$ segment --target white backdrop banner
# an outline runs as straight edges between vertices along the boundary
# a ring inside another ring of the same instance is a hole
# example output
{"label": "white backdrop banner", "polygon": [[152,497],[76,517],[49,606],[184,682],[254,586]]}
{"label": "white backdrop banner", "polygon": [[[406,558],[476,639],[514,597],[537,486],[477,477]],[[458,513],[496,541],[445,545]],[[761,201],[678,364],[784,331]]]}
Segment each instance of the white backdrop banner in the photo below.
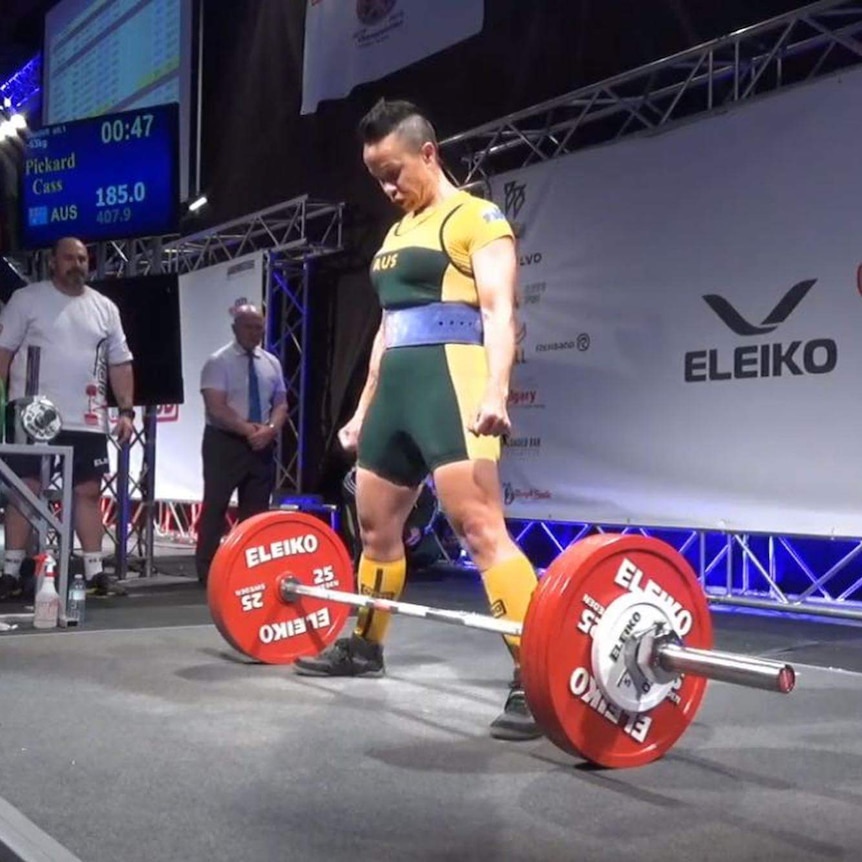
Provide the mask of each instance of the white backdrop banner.
{"label": "white backdrop banner", "polygon": [[[162,500],[200,501],[202,497],[203,484],[201,454],[201,444],[204,425],[204,407],[199,388],[200,374],[204,363],[211,354],[233,339],[231,310],[247,301],[261,307],[263,295],[263,255],[258,253],[179,276],[179,285],[183,372],[185,404],[160,407],[156,443],[156,498]],[[140,476],[142,451],[140,447],[134,446],[130,456],[132,477]],[[116,464],[112,446],[112,465]]]}
{"label": "white backdrop banner", "polygon": [[509,517],[775,533],[850,536],[862,535],[862,396],[862,296],[859,143],[862,138],[862,72],[857,71],[780,94],[655,136],[624,141],[495,178],[492,195],[520,231],[521,326],[510,404],[514,428],[501,465]]}
{"label": "white backdrop banner", "polygon": [[343,98],[358,84],[378,79],[451,46],[481,31],[483,24],[484,0],[308,0],[305,26],[302,113],[313,113],[321,100]]}

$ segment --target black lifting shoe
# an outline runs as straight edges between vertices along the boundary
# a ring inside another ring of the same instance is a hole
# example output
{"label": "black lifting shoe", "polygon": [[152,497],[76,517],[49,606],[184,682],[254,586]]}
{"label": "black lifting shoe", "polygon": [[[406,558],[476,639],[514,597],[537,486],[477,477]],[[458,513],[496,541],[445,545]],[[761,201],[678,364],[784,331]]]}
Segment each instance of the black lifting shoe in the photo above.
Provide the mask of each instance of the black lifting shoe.
{"label": "black lifting shoe", "polygon": [[525,693],[521,685],[519,674],[516,670],[502,713],[490,724],[490,735],[496,739],[512,741],[524,741],[538,738],[542,736],[543,732],[533,716],[526,699]]}
{"label": "black lifting shoe", "polygon": [[328,648],[316,656],[300,658],[295,661],[294,665],[300,675],[327,676],[381,676],[384,672],[382,647],[354,634],[349,637],[338,639]]}

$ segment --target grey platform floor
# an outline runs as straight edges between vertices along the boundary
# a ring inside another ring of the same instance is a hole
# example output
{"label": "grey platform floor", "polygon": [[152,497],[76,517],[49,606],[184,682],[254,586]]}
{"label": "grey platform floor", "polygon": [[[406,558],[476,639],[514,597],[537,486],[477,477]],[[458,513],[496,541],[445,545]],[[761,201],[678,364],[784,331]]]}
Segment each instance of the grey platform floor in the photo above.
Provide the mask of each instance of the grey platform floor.
{"label": "grey platform floor", "polygon": [[[185,578],[157,578],[132,584],[129,597],[89,603],[89,625],[79,630],[45,633],[26,631],[0,635],[0,862],[18,858],[99,862],[154,862],[158,860],[466,860],[858,860],[862,858],[862,635],[860,627],[716,612],[717,647],[791,658],[799,672],[798,689],[786,697],[713,683],[692,726],[665,759],[640,769],[621,771],[596,770],[542,740],[514,745],[489,739],[486,728],[503,700],[510,665],[499,639],[484,633],[397,617],[387,649],[388,675],[376,680],[324,680],[299,677],[290,668],[253,665],[232,651],[209,623],[202,590]],[[477,585],[444,575],[412,584],[407,599],[447,606],[481,606]]]}

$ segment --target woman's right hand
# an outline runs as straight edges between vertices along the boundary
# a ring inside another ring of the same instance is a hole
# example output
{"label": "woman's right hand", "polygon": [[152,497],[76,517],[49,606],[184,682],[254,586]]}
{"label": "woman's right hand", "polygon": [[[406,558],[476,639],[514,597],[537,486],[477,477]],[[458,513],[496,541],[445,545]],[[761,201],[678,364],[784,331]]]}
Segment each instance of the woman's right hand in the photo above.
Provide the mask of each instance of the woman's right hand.
{"label": "woman's right hand", "polygon": [[338,439],[342,447],[348,452],[355,452],[357,448],[359,434],[362,422],[362,417],[355,415],[338,431]]}

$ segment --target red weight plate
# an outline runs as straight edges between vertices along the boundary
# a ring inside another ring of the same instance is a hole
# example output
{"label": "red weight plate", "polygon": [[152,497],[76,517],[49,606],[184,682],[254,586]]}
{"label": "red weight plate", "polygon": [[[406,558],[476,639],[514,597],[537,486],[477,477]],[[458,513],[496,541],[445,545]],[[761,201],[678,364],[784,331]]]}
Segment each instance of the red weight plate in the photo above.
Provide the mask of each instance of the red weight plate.
{"label": "red weight plate", "polygon": [[214,623],[225,639],[239,651],[261,662],[272,664],[288,664],[303,656],[316,655],[337,638],[346,624],[350,611],[350,606],[304,597],[288,603],[280,597],[280,583],[286,577],[293,577],[300,583],[351,592],[355,590],[351,560],[342,542],[335,532],[319,519],[303,513],[272,511],[253,516],[235,526],[214,557],[208,579],[208,602]]}
{"label": "red weight plate", "polygon": [[705,649],[712,648],[711,616],[701,587],[684,558],[668,545],[656,539],[639,536],[595,536],[568,549],[547,571],[529,612],[522,641],[525,691],[551,741],[600,765],[611,767],[639,767],[660,757],[673,746],[692,721],[706,689],[706,678],[682,676],[678,688],[651,711],[630,715],[609,704],[596,683],[592,667],[592,628],[604,609],[620,596],[632,592],[664,609],[685,645]]}
{"label": "red weight plate", "polygon": [[[589,560],[598,550],[619,537],[614,534],[591,535],[567,547],[550,565],[541,579],[526,614],[521,642],[521,655],[522,681],[528,702],[535,718],[548,734],[558,734],[550,695],[549,652],[552,647],[552,624],[556,611],[556,594],[569,583],[578,581],[590,572]],[[581,756],[569,742],[556,741],[559,746]]]}

